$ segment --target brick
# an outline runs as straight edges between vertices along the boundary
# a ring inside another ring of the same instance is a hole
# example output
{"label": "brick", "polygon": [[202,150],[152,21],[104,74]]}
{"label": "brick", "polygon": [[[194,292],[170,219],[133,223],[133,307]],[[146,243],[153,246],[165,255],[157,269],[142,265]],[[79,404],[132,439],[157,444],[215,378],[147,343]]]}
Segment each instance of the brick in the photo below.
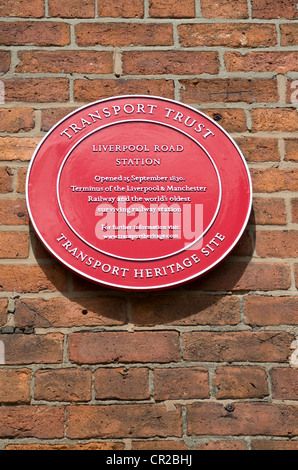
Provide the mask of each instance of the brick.
{"label": "brick", "polygon": [[36,22],[30,21],[18,21],[14,22],[0,22],[0,44],[9,46],[14,45],[24,45],[28,44],[32,45],[49,46],[64,46],[70,44],[70,30],[68,24],[56,22],[46,22],[40,21]]}
{"label": "brick", "polygon": [[58,0],[49,0],[49,14],[51,17],[74,18],[93,18],[95,14],[95,4],[94,0],[65,0],[62,2]]}
{"label": "brick", "polygon": [[[25,199],[0,199],[0,225],[28,225],[29,221]],[[0,184],[1,187],[1,181]]]}
{"label": "brick", "polygon": [[29,253],[29,233],[24,232],[0,231],[0,259],[10,258],[13,259],[24,259],[28,257]]}
{"label": "brick", "polygon": [[0,73],[5,73],[9,71],[10,65],[10,51],[0,51]]}
{"label": "brick", "polygon": [[174,98],[174,87],[173,80],[155,79],[156,80],[138,79],[122,79],[118,80],[108,79],[99,80],[101,79],[87,80],[80,79],[74,81],[74,97],[76,101],[90,102],[92,101],[114,96],[136,94],[159,96],[172,99]]}
{"label": "brick", "polygon": [[236,137],[235,140],[242,152],[247,162],[256,162],[279,161],[280,159],[278,143],[278,140],[273,138],[249,137]]}
{"label": "brick", "polygon": [[23,298],[16,301],[15,320],[16,326],[20,328],[41,328],[85,326],[120,325],[125,324],[126,316],[125,299],[118,297],[114,298],[112,297],[104,296],[96,298],[74,298],[70,299],[64,298],[55,298],[47,300],[39,299],[31,299]]}
{"label": "brick", "polygon": [[291,201],[291,219],[293,223],[298,223],[298,198],[293,198]]}
{"label": "brick", "polygon": [[282,74],[292,71],[297,71],[298,52],[292,51],[287,52],[285,51],[279,52],[278,50],[273,52],[249,52],[243,55],[239,52],[226,52],[224,56],[226,70],[229,72],[274,72]]}
{"label": "brick", "polygon": [[34,128],[35,123],[34,112],[34,108],[16,108],[12,109],[6,108],[2,108],[0,111],[0,132],[5,132],[16,133],[22,131],[28,131]]}
{"label": "brick", "polygon": [[296,0],[252,0],[252,18],[258,18],[267,19],[282,18],[293,19],[298,17],[298,13],[296,7]]}
{"label": "brick", "polygon": [[217,450],[221,451],[226,450],[248,450],[246,444],[241,441],[233,440],[220,440],[216,441],[210,440],[210,441],[199,444],[196,448],[195,446],[194,450],[213,450],[211,451]]}
{"label": "brick", "polygon": [[248,9],[246,0],[218,0],[215,2],[212,0],[201,0],[201,6],[202,16],[206,18],[233,18],[244,19],[249,17],[248,13]]}
{"label": "brick", "polygon": [[298,408],[294,406],[277,405],[266,403],[234,403],[234,411],[229,411],[225,409],[224,405],[216,403],[195,403],[187,406],[188,416],[188,431],[190,434],[203,435],[233,435],[237,436],[244,435],[261,435],[293,437],[297,434],[297,422]]}
{"label": "brick", "polygon": [[30,403],[30,388],[31,370],[27,369],[0,369],[0,400],[2,405],[15,404],[19,404]]}
{"label": "brick", "polygon": [[140,23],[81,23],[75,26],[76,41],[78,45],[83,47],[100,45],[105,46],[126,46],[137,45],[141,46],[168,45],[173,45],[173,34],[172,25],[168,24]]}
{"label": "brick", "polygon": [[214,376],[213,382],[216,389],[216,399],[236,399],[259,398],[265,398],[269,393],[267,381],[267,376],[266,372],[263,368],[251,366],[221,366],[216,369]]}
{"label": "brick", "polygon": [[27,167],[23,168],[20,168],[17,172],[17,192],[20,193],[24,194],[25,192],[25,186],[27,171]]}
{"label": "brick", "polygon": [[1,2],[0,7],[0,17],[18,17],[27,18],[31,17],[40,18],[44,16],[44,0],[33,0],[29,2],[21,0],[6,0],[5,2]]}
{"label": "brick", "polygon": [[229,261],[225,261],[212,272],[197,280],[187,285],[187,289],[193,289],[217,291],[223,290],[228,291],[249,290],[264,290],[264,291],[280,289],[281,290],[289,288],[291,284],[290,277],[290,268],[287,263],[253,262],[248,263],[237,261],[233,262]]}
{"label": "brick", "polygon": [[219,60],[217,52],[206,52],[196,51],[188,52],[174,50],[176,51],[148,51],[126,52],[122,52],[123,70],[123,74],[126,75],[135,74],[148,75],[153,74],[157,75],[162,74],[173,74],[180,75],[208,73],[215,74],[219,72]]}
{"label": "brick", "polygon": [[64,434],[64,406],[51,406],[39,405],[37,406],[23,405],[21,406],[6,406],[0,408],[0,437],[5,438],[24,438],[33,437],[41,439],[47,439],[62,438]]}
{"label": "brick", "polygon": [[180,0],[178,3],[173,0],[150,0],[149,5],[149,13],[151,17],[158,18],[195,18],[195,0]]}
{"label": "brick", "polygon": [[286,225],[287,221],[286,204],[284,199],[280,198],[270,198],[254,197],[253,200],[253,213],[252,218],[254,223],[258,225]]}
{"label": "brick", "polygon": [[258,256],[263,257],[288,258],[295,257],[297,256],[298,236],[298,231],[294,230],[278,230],[273,231],[257,231],[256,236],[255,245]]}
{"label": "brick", "polygon": [[294,23],[288,23],[286,24],[280,24],[281,40],[281,45],[284,46],[294,46],[298,44],[298,25]]}
{"label": "brick", "polygon": [[20,52],[18,56],[20,61],[15,70],[18,73],[103,73],[101,74],[113,73],[113,53],[108,51],[81,51],[77,50],[74,54],[74,51],[40,51],[30,51]]}
{"label": "brick", "polygon": [[298,318],[298,296],[284,296],[276,297],[272,296],[250,295],[244,298],[244,306],[243,306],[245,318],[244,319],[245,323],[251,326],[284,325],[293,325],[297,324]]}
{"label": "brick", "polygon": [[298,400],[298,390],[297,386],[298,380],[298,369],[288,368],[280,368],[272,368],[270,372],[272,383],[272,396],[274,399],[289,400]]}
{"label": "brick", "polygon": [[293,450],[298,450],[298,441],[275,440],[269,439],[271,440],[263,440],[259,439],[257,440],[252,440],[251,446],[252,450],[262,450],[266,451],[273,450],[279,451],[278,450],[286,451]]}
{"label": "brick", "polygon": [[145,400],[150,398],[149,385],[149,370],[145,368],[131,368],[127,369],[121,368],[99,368],[94,373],[94,378],[95,398],[102,400],[106,399],[113,400]]}
{"label": "brick", "polygon": [[1,281],[0,286],[0,291],[31,292],[39,292],[45,290],[54,291],[58,290],[65,291],[67,286],[66,279],[66,272],[63,268],[56,264],[52,265],[42,265],[42,267],[38,265],[23,265],[19,264],[15,265],[8,265],[0,265],[0,277]]}
{"label": "brick", "polygon": [[206,23],[194,23],[179,25],[178,28],[179,38],[182,46],[187,47],[205,46],[210,47],[220,46],[221,47],[267,47],[276,45],[277,41],[275,26],[267,24],[233,23],[218,23],[214,24]]}
{"label": "brick", "polygon": [[[13,174],[12,170],[8,167],[0,167],[0,193],[3,194],[12,192],[13,188],[12,189],[13,179]],[[5,202],[3,204],[1,199],[2,206]]]}
{"label": "brick", "polygon": [[[67,406],[68,411],[67,436],[72,439],[89,438],[148,438],[157,436],[162,437],[181,437],[182,433],[181,429],[182,425],[181,411],[178,405],[175,411],[167,411],[166,405],[158,404],[124,404],[122,405],[103,405],[91,406],[85,405]],[[97,423],[101,423],[100,427]]]}
{"label": "brick", "polygon": [[84,401],[89,401],[91,398],[91,370],[65,368],[67,369],[43,370],[37,371],[35,375],[35,381],[34,396],[35,400],[58,401],[67,401],[71,402]]}
{"label": "brick", "polygon": [[65,78],[17,78],[5,80],[5,98],[6,102],[17,101],[22,102],[36,102],[40,103],[47,102],[64,102],[68,100],[69,96],[69,80]]}
{"label": "brick", "polygon": [[187,399],[198,399],[209,398],[209,384],[208,369],[197,367],[191,367],[187,368],[170,368],[154,369],[154,390],[155,400],[165,400],[178,399],[182,400]]}
{"label": "brick", "polygon": [[5,450],[11,450],[20,451],[24,450],[45,451],[54,450],[52,451],[63,450],[68,450],[75,451],[79,450],[92,451],[96,451],[100,450],[107,451],[115,451],[124,450],[125,445],[120,442],[92,442],[88,443],[68,444],[65,443],[53,444],[41,444],[43,443],[35,444],[10,444],[5,447]]}
{"label": "brick", "polygon": [[[198,103],[214,103],[218,102],[231,103],[237,103],[242,102],[246,103],[269,102],[276,102],[278,99],[277,84],[275,80],[261,79],[250,79],[236,78],[234,79],[184,79],[179,81],[182,86],[181,95],[182,101],[189,104]],[[255,109],[251,112],[258,111],[260,109]]]}
{"label": "brick", "polygon": [[204,109],[204,113],[210,117],[228,132],[232,133],[237,132],[246,132],[247,128],[245,111],[243,109],[231,108],[213,108],[209,109]]}
{"label": "brick", "polygon": [[[188,332],[183,334],[183,343],[184,359],[190,361],[221,361],[225,361],[229,362],[233,361],[274,362],[287,362],[290,346],[293,339],[293,335],[280,331],[260,331],[258,332],[246,331],[240,332]],[[209,347],[212,343],[212,348]]]}
{"label": "brick", "polygon": [[17,364],[52,363],[61,363],[63,359],[63,335],[60,333],[50,333],[48,334],[37,335],[21,334],[10,334],[0,335],[0,340],[4,343],[5,349],[5,365],[13,364]]}
{"label": "brick", "polygon": [[144,332],[108,332],[74,333],[69,336],[69,356],[71,362],[81,363],[130,362],[162,362],[180,361],[179,342],[178,334],[176,332],[160,331],[146,331]]}
{"label": "brick", "polygon": [[158,324],[177,325],[215,325],[238,324],[240,313],[239,299],[235,296],[205,295],[193,295],[188,293],[183,295],[173,295],[153,296],[131,299],[131,322],[139,326],[149,325],[150,326]]}
{"label": "brick", "polygon": [[288,161],[298,161],[298,152],[297,154],[298,139],[292,138],[288,138],[284,140],[285,146],[285,160]]}
{"label": "brick", "polygon": [[246,257],[250,256],[250,258],[253,254],[253,239],[254,235],[250,233],[251,232],[247,229],[246,228],[240,239],[237,243],[236,245],[231,252],[231,256],[239,256]]}
{"label": "brick", "polygon": [[8,310],[7,312],[8,304],[8,300],[4,298],[0,299],[0,326],[6,325],[5,324],[7,320],[7,316]]}
{"label": "brick", "polygon": [[154,440],[150,441],[146,440],[147,441],[132,441],[132,445],[131,449],[134,450],[141,450],[139,451],[148,450],[164,451],[173,450],[189,450],[188,446],[183,442],[185,441],[169,440]]}
{"label": "brick", "polygon": [[0,161],[13,161],[17,160],[24,161],[28,161],[31,159],[34,152],[41,139],[36,137],[0,137]]}
{"label": "brick", "polygon": [[143,19],[144,13],[144,7],[143,0],[98,0],[97,3],[98,17],[109,17],[132,18],[138,17]]}
{"label": "brick", "polygon": [[69,114],[79,108],[77,107],[64,107],[62,108],[56,108],[42,109],[41,112],[41,131],[47,132],[62,119]]}
{"label": "brick", "polygon": [[281,168],[283,169],[275,168],[250,169],[254,191],[256,193],[270,193],[282,191],[297,191],[298,175],[298,171],[294,168]]}
{"label": "brick", "polygon": [[296,288],[298,288],[298,264],[294,264],[294,274],[295,278]]}

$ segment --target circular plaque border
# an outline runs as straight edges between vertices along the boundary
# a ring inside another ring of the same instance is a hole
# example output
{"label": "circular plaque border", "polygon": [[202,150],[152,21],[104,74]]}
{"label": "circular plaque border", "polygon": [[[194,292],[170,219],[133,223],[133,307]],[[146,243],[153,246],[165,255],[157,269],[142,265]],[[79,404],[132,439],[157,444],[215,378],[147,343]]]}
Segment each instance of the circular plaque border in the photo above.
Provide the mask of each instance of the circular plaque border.
{"label": "circular plaque border", "polygon": [[[138,95],[120,95],[106,98],[89,103],[69,113],[55,124],[42,139],[37,146],[29,163],[26,179],[25,192],[28,214],[33,227],[40,240],[49,253],[64,266],[74,273],[94,283],[116,289],[127,291],[155,291],[173,288],[177,286],[182,285],[199,278],[216,267],[228,256],[238,243],[247,225],[250,216],[252,205],[252,181],[246,161],[238,145],[223,128],[200,110],[198,110],[188,105],[169,98],[164,98],[160,96],[136,94]],[[221,255],[203,269],[198,269],[195,273],[174,282],[164,282],[160,284],[156,284],[152,283],[148,286],[140,285],[132,285],[124,282],[123,284],[107,281],[88,274],[82,270],[73,266],[56,252],[43,236],[33,215],[30,204],[29,191],[30,178],[33,166],[39,151],[44,143],[59,126],[67,119],[86,109],[101,103],[106,103],[116,100],[131,99],[129,98],[146,99],[150,99],[163,102],[182,107],[202,117],[220,131],[233,146],[241,159],[248,180],[249,192],[249,200],[247,205],[245,217],[241,227],[238,231],[238,234]]]}
{"label": "circular plaque border", "polygon": [[[169,124],[156,121],[150,121],[133,119],[131,120],[119,121],[107,124],[90,132],[75,143],[66,156],[61,165],[58,173],[56,190],[57,192],[57,198],[60,210],[61,213],[65,221],[76,236],[93,249],[101,253],[114,258],[130,261],[151,261],[168,258],[183,252],[195,245],[210,229],[214,223],[218,214],[220,208],[222,197],[222,186],[220,176],[217,168],[212,158],[203,146],[191,136],[185,132],[172,126]],[[84,140],[94,133],[95,133],[112,126],[125,123],[133,123],[138,122],[161,125],[175,130],[183,134],[200,147],[210,160],[216,173],[219,185],[219,196],[218,201],[214,215],[211,221],[203,233],[199,237],[183,248],[175,252],[162,256],[150,258],[134,258],[119,256],[100,249],[94,246],[77,233],[68,220],[62,208],[61,200],[59,192],[59,184],[62,171],[65,164],[70,155],[77,146]]]}

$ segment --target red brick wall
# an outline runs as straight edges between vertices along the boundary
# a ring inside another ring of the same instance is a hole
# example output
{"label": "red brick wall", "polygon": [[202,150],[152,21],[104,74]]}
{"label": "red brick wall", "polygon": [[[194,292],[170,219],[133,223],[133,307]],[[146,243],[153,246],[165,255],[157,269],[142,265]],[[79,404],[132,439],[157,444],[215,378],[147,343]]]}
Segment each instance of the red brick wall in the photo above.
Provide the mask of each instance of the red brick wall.
{"label": "red brick wall", "polygon": [[[0,402],[0,449],[56,448],[65,449],[297,449],[297,380],[298,364],[297,351],[298,273],[297,254],[298,236],[297,103],[298,99],[297,48],[296,0],[103,0],[30,0],[5,0],[0,2],[0,84],[5,91],[0,113]],[[36,146],[46,131],[67,113],[88,102],[118,94],[151,94],[171,98],[198,108],[219,122],[239,144],[250,167],[254,190],[253,211],[247,228],[238,246],[223,264],[210,274],[183,287],[157,294],[123,293],[96,287],[78,278],[59,265],[41,246],[29,223],[25,205],[24,184],[27,167]]]}

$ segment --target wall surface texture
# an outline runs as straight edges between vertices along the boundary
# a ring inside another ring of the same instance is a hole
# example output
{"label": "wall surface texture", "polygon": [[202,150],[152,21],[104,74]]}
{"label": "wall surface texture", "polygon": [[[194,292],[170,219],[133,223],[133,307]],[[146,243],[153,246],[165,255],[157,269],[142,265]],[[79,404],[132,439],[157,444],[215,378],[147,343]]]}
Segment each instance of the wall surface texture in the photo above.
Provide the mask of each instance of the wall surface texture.
{"label": "wall surface texture", "polygon": [[[298,296],[298,265],[297,261],[298,229],[297,107],[298,95],[297,9],[295,0],[0,0],[0,189],[0,449],[95,449],[102,450],[171,449],[298,450]],[[40,244],[28,220],[24,192],[26,171],[35,148],[47,131],[66,114],[91,101],[123,94],[150,94],[177,100],[201,110],[215,120],[236,140],[250,167],[254,191],[253,209],[248,226],[239,244],[225,261],[208,275],[187,285],[158,293],[125,293],[95,286],[73,275],[53,259]]]}

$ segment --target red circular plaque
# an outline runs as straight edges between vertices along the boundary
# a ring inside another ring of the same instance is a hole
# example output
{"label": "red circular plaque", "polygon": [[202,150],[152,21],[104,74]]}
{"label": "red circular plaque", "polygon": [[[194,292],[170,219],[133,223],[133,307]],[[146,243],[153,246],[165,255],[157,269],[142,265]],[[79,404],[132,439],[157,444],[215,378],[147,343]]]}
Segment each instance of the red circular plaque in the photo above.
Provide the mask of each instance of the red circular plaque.
{"label": "red circular plaque", "polygon": [[94,282],[115,288],[130,290],[152,290],[170,288],[201,276],[222,261],[234,247],[243,233],[250,214],[252,194],[249,172],[241,151],[228,134],[210,118],[198,111],[181,103],[158,97],[133,95],[110,98],[89,104],[68,115],[48,132],[34,153],[27,176],[26,193],[29,215],[34,228],[45,247],[63,264],[77,274]]}

